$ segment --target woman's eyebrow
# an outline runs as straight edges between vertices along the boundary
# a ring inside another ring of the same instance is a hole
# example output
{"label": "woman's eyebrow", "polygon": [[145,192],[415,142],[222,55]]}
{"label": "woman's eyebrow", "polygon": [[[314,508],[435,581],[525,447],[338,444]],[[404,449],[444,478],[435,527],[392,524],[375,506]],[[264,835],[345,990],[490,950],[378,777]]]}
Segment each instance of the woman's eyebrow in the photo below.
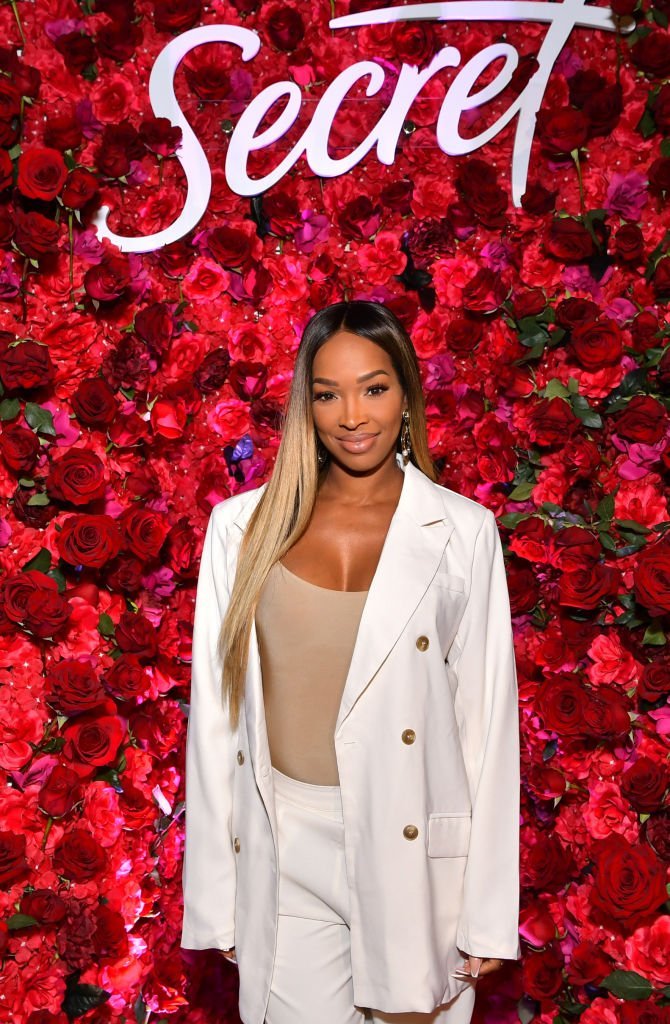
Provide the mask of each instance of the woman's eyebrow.
{"label": "woman's eyebrow", "polygon": [[[357,382],[361,382],[379,374],[383,374],[389,376],[388,372],[382,369],[377,369],[379,370],[372,371],[362,375],[357,378]],[[314,377],[312,380],[313,383],[319,383],[332,386],[337,386],[337,381],[322,377]]]}

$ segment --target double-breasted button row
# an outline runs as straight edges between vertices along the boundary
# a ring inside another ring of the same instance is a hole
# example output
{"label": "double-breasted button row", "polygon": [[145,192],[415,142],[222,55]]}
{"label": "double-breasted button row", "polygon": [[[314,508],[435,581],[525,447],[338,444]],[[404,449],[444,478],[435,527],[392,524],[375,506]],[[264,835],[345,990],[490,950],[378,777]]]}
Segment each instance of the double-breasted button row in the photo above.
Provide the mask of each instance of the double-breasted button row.
{"label": "double-breasted button row", "polygon": [[417,838],[419,833],[419,830],[417,826],[412,824],[409,824],[404,827],[403,832],[404,837],[409,840],[413,840]]}
{"label": "double-breasted button row", "polygon": [[238,750],[237,755],[237,761],[239,765],[243,764],[245,759],[244,754],[242,750]]}
{"label": "double-breasted button row", "polygon": [[410,728],[403,731],[401,736],[403,743],[410,745],[414,743],[416,738],[416,734],[414,730]]}
{"label": "double-breasted button row", "polygon": [[420,635],[416,640],[416,646],[420,651],[424,651],[428,649],[429,645],[429,638],[424,635]]}

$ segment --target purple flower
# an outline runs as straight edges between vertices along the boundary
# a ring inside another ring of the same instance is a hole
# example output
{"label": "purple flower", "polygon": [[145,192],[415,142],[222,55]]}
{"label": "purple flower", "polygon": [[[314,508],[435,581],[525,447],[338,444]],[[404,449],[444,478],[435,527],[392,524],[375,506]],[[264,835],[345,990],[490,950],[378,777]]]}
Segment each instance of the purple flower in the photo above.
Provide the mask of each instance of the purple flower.
{"label": "purple flower", "polygon": [[617,213],[628,220],[639,220],[643,208],[648,200],[647,191],[647,180],[642,174],[633,171],[625,175],[614,172],[607,193],[604,208],[610,214]]}

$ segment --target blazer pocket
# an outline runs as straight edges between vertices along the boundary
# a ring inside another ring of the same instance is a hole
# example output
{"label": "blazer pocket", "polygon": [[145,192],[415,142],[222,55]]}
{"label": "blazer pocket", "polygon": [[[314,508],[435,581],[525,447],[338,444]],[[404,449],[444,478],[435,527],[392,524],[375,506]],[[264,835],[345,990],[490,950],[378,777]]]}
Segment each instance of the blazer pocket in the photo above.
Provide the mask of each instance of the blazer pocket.
{"label": "blazer pocket", "polygon": [[468,855],[471,826],[471,814],[458,812],[430,813],[428,820],[428,837],[427,852],[429,857],[464,857]]}
{"label": "blazer pocket", "polygon": [[435,576],[434,581],[437,585],[447,589],[463,593],[465,592],[465,578],[452,574],[444,573],[440,572]]}

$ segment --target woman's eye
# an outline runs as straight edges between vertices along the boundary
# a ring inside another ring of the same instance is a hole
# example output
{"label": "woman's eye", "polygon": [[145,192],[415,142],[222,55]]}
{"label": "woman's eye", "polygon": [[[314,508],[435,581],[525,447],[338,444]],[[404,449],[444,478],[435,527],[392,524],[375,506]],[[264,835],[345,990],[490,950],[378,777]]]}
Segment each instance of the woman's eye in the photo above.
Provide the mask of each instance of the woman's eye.
{"label": "woman's eye", "polygon": [[381,384],[378,384],[370,386],[369,391],[377,391],[377,393],[382,393],[388,390],[387,386]]}
{"label": "woman's eye", "polygon": [[322,393],[317,393],[313,395],[313,400],[317,401],[326,397],[332,396],[332,392],[320,392]]}

